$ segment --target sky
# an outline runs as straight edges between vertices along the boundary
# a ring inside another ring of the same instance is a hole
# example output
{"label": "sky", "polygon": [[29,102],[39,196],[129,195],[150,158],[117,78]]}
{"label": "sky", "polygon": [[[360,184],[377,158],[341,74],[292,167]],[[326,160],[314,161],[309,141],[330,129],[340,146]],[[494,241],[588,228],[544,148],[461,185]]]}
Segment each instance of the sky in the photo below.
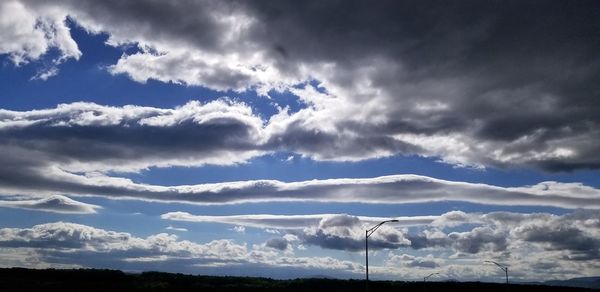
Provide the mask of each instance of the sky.
{"label": "sky", "polygon": [[600,275],[600,57],[599,1],[324,1],[176,1],[8,0],[0,2],[0,267],[57,268],[106,268],[137,272],[149,270],[193,274],[259,276],[278,278],[315,277],[364,278],[365,230],[384,220],[399,220],[382,226],[368,238],[370,279],[417,280],[435,272],[437,280],[504,281],[504,272],[486,261],[492,260],[509,267],[511,281],[535,281]]}

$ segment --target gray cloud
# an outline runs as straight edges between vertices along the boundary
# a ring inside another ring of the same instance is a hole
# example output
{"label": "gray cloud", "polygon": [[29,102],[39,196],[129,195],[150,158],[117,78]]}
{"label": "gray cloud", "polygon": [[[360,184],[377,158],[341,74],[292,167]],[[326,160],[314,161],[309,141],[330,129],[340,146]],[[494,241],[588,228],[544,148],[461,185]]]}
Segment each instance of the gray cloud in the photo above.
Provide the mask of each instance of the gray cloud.
{"label": "gray cloud", "polygon": [[[560,251],[563,258],[569,260],[596,260],[600,255],[600,241],[596,239],[600,234],[600,221],[597,219],[599,215],[597,210],[577,210],[572,213],[559,216],[543,213],[524,214],[505,212],[494,212],[486,214],[468,214],[462,224],[473,224],[477,226],[468,231],[444,233],[441,229],[446,228],[432,224],[434,228],[425,230],[420,233],[407,235],[407,239],[411,241],[411,247],[416,249],[429,248],[443,248],[452,247],[456,252],[475,254],[485,252],[515,252],[529,243],[549,251]],[[446,225],[447,228],[454,225]]]}
{"label": "gray cloud", "polygon": [[61,105],[53,109],[26,111],[0,111],[0,150],[0,176],[2,180],[0,187],[5,194],[30,194],[100,195],[111,197],[213,204],[266,201],[291,201],[296,200],[338,202],[399,203],[453,200],[490,204],[546,205],[567,208],[597,208],[600,196],[598,189],[575,183],[544,182],[537,185],[514,188],[504,188],[487,185],[445,181],[421,176],[404,175],[365,179],[343,179],[286,183],[268,180],[168,187],[137,184],[125,178],[106,176],[107,171],[135,171],[149,167],[190,166],[209,164],[225,165],[244,162],[251,158],[274,150],[266,145],[276,129],[267,126],[244,104],[223,99],[204,104],[194,102],[172,109],[166,109],[132,106],[110,107],[87,103]]}
{"label": "gray cloud", "polygon": [[265,246],[279,250],[283,251],[284,250],[288,249],[289,245],[289,242],[284,238],[272,238],[268,240],[267,240],[265,244]]}
{"label": "gray cloud", "polygon": [[[266,95],[270,89],[290,90],[308,107],[273,126],[269,146],[323,160],[358,160],[400,154],[436,157],[453,164],[479,166],[499,166],[526,165],[553,171],[600,167],[597,155],[600,137],[597,98],[600,63],[594,56],[600,39],[597,33],[599,22],[593,13],[599,4],[594,0],[566,4],[554,0],[542,7],[534,1],[495,2],[489,5],[473,1],[449,4],[432,1],[371,3],[356,1],[342,5],[336,1],[301,3],[294,1],[263,3],[235,1],[177,1],[168,4],[150,1],[123,4],[118,1],[46,1],[25,0],[26,8],[36,13],[53,10],[57,18],[69,16],[89,31],[109,33],[111,45],[139,43],[140,52],[123,56],[110,70],[115,74],[127,74],[134,80],[144,82],[149,79],[203,86],[218,90],[253,90]],[[303,85],[312,80],[320,84],[320,91]]]}
{"label": "gray cloud", "polygon": [[[8,163],[25,164],[22,168],[31,167],[28,171],[38,171],[40,167],[60,165],[62,169],[73,171],[132,171],[154,166],[218,164],[230,164],[243,161],[259,153],[258,146],[262,124],[261,120],[252,114],[252,110],[244,104],[223,99],[204,104],[190,102],[183,106],[172,109],[164,109],[134,106],[112,107],[102,106],[91,103],[77,103],[60,105],[53,109],[20,112],[0,110],[0,131],[2,135],[0,146],[6,154],[1,158]],[[18,159],[25,161],[12,161]]]}
{"label": "gray cloud", "polygon": [[472,230],[467,232],[453,232],[448,235],[449,240],[452,242],[453,246],[457,251],[475,254],[487,249],[494,251],[502,251],[506,250],[508,244],[507,241],[507,233],[487,227],[477,227]]}
{"label": "gray cloud", "polygon": [[[324,248],[357,251],[364,250],[364,236],[365,229],[358,217],[343,214],[323,218],[317,226],[307,227],[300,235],[301,240],[307,244],[319,246]],[[388,226],[381,226],[378,230],[369,240],[370,248],[376,249],[389,248],[396,248],[409,245],[410,243],[400,231]]]}
{"label": "gray cloud", "polygon": [[407,254],[398,255],[390,252],[387,261],[387,265],[403,266],[411,268],[421,268],[428,269],[439,268],[443,264],[443,260],[435,258],[430,254],[424,257],[420,257]]}
{"label": "gray cloud", "polygon": [[488,185],[446,181],[421,176],[403,175],[364,179],[341,179],[285,183],[272,180],[266,180],[183,186],[157,186],[135,183],[127,179],[105,175],[109,171],[137,171],[148,167],[193,166],[208,164],[227,165],[244,162],[253,157],[276,150],[269,145],[272,136],[276,135],[279,116],[270,119],[268,127],[246,104],[223,99],[205,103],[190,102],[183,106],[171,109],[132,106],[110,107],[87,103],[74,103],[43,110],[19,111],[0,110],[0,179],[0,189],[6,194],[38,194],[95,195],[112,197],[211,204],[270,201],[299,201],[394,203],[423,202],[453,200],[489,204],[541,205],[568,208],[597,208],[600,201],[600,190],[576,183],[543,182],[537,185],[514,188],[505,188]]}
{"label": "gray cloud", "polygon": [[598,236],[600,235],[600,221],[597,212],[584,211],[580,211],[575,213],[562,216],[555,216],[542,220],[528,221],[524,222],[513,231],[515,236],[525,241],[543,244],[546,249],[551,250],[569,251],[566,257],[571,260],[595,260],[600,259],[600,240]]}
{"label": "gray cloud", "polygon": [[447,234],[439,230],[424,230],[423,232],[416,234],[411,234],[407,235],[407,239],[411,241],[411,248],[415,249],[432,248],[445,248],[449,247],[452,243]]}
{"label": "gray cloud", "polygon": [[96,213],[96,209],[102,208],[100,206],[79,202],[64,196],[58,195],[53,195],[48,197],[39,199],[29,200],[4,200],[0,201],[0,207],[27,209],[50,212],[70,214],[91,214]]}
{"label": "gray cloud", "polygon": [[[295,201],[312,201],[327,202],[389,204],[442,201],[462,201],[486,204],[509,205],[539,205],[566,208],[598,208],[600,201],[600,190],[577,183],[544,182],[537,185],[512,188],[462,182],[455,182],[414,175],[397,175],[373,178],[317,180],[287,183],[274,180],[261,180],[178,186],[160,186],[135,183],[128,179],[107,176],[101,173],[94,172],[79,174],[66,171],[61,168],[40,164],[35,151],[24,156],[20,149],[16,150],[3,152],[1,157],[4,163],[0,168],[1,185],[0,190],[8,194],[49,194],[88,195],[156,201],[174,201],[201,204],[226,204],[252,202]],[[129,169],[137,167],[145,161],[131,161],[129,165],[124,163],[116,167]],[[90,165],[71,164],[67,162],[65,168],[79,169]],[[109,168],[108,162],[99,158],[102,164]],[[160,157],[160,153],[151,153]],[[151,145],[139,146],[145,148]]]}

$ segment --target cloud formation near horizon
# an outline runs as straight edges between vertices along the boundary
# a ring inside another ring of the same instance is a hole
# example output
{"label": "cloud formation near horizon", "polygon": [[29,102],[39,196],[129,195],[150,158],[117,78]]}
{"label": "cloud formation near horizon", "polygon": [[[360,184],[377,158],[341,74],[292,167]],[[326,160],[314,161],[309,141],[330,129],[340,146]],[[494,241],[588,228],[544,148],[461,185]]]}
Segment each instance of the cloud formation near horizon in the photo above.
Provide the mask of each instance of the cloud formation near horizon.
{"label": "cloud formation near horizon", "polygon": [[[128,233],[105,230],[78,224],[59,222],[36,225],[30,228],[0,228],[0,254],[11,253],[11,260],[20,261],[19,266],[43,266],[49,264],[100,267],[115,267],[131,270],[154,268],[183,272],[214,272],[226,266],[230,274],[236,272],[238,267],[270,271],[292,269],[306,273],[317,271],[328,272],[348,278],[364,273],[361,264],[332,258],[295,256],[295,250],[303,246],[318,246],[322,248],[361,252],[364,247],[364,226],[358,217],[341,214],[324,216],[316,225],[308,225],[303,229],[279,229],[286,234],[267,240],[264,244],[250,246],[223,239],[215,240],[202,244],[179,239],[174,235],[163,233],[141,238]],[[426,275],[434,269],[449,277],[458,275],[462,278],[483,278],[493,276],[495,271],[481,267],[481,258],[501,259],[512,267],[514,279],[537,277],[550,274],[563,278],[575,275],[589,275],[599,268],[600,248],[600,228],[597,211],[580,210],[559,216],[545,213],[525,214],[507,212],[477,213],[450,212],[440,216],[431,223],[412,230],[385,225],[373,235],[370,247],[377,249],[392,249],[382,265],[372,266],[376,273],[413,278],[417,275]],[[429,255],[417,256],[409,254],[409,248],[427,251]],[[462,231],[452,231],[458,226]],[[403,248],[402,253],[393,250]],[[300,217],[290,216],[294,221]]]}
{"label": "cloud formation near horizon", "polygon": [[[265,229],[273,228],[296,235],[296,239],[306,245],[315,245],[330,249],[357,250],[364,248],[364,230],[383,220],[396,219],[400,221],[382,226],[373,236],[371,246],[375,249],[386,248],[411,247],[415,249],[452,249],[458,254],[476,254],[488,252],[504,253],[509,252],[514,248],[520,249],[522,243],[538,244],[541,249],[561,251],[565,260],[594,260],[600,258],[600,227],[599,212],[595,210],[578,210],[561,216],[544,213],[525,214],[508,212],[476,213],[465,213],[461,211],[452,211],[436,216],[422,216],[387,218],[367,217],[342,214],[294,215],[240,215],[218,216],[196,216],[182,212],[173,212],[164,214],[160,217],[167,220],[190,222],[208,222],[238,225]],[[449,231],[459,226],[471,226],[468,231]],[[418,227],[419,232],[408,232],[407,227]]]}
{"label": "cloud formation near horizon", "polygon": [[[56,222],[36,225],[30,228],[0,228],[0,254],[15,253],[20,262],[17,266],[37,267],[52,264],[109,268],[139,271],[148,270],[150,266],[160,270],[213,273],[226,266],[242,266],[270,272],[277,276],[276,268],[287,272],[291,269],[304,274],[316,271],[339,270],[339,274],[351,274],[361,270],[361,265],[352,262],[339,260],[329,257],[298,257],[291,255],[283,255],[273,249],[257,245],[249,247],[245,244],[239,244],[227,239],[214,240],[203,244],[178,239],[176,235],[164,233],[151,235],[145,238],[137,237],[129,233],[101,229],[79,224],[63,222]],[[23,251],[28,251],[36,254],[19,258]],[[229,268],[229,274],[236,273],[234,269]],[[239,271],[243,276],[251,273]]]}

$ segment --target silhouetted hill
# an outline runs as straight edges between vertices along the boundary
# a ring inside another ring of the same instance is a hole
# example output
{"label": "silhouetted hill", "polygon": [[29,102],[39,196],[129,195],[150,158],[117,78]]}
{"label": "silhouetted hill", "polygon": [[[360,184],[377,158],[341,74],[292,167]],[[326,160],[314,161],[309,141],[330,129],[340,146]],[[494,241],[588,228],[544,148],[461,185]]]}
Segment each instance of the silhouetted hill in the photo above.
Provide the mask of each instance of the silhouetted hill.
{"label": "silhouetted hill", "polygon": [[[275,280],[267,278],[198,276],[157,272],[146,272],[139,274],[127,274],[121,271],[89,269],[69,270],[59,270],[55,269],[37,270],[17,268],[0,269],[0,291],[83,291],[87,292],[98,291],[265,291],[316,291],[339,292],[364,291],[364,281],[358,280],[314,279]],[[505,284],[472,282],[426,282],[374,281],[369,284],[370,292],[397,291],[419,291],[473,292],[488,291],[506,292]],[[509,286],[511,292],[518,291],[591,291],[591,289],[537,285],[525,285],[513,284]]]}
{"label": "silhouetted hill", "polygon": [[579,278],[575,278],[567,280],[558,280],[546,281],[542,284],[549,285],[557,286],[572,287],[583,287],[596,289],[600,290],[600,277],[583,277]]}

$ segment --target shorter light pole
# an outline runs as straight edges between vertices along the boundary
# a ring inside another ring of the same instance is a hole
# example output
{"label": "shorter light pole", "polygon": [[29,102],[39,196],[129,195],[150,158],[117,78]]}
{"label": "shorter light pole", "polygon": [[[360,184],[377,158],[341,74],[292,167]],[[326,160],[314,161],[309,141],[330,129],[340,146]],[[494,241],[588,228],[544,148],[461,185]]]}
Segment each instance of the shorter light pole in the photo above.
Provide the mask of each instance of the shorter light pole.
{"label": "shorter light pole", "polygon": [[386,223],[393,222],[398,222],[400,221],[393,219],[395,220],[389,220],[383,221],[379,223],[371,228],[366,230],[365,233],[365,245],[366,265],[366,277],[365,288],[367,292],[368,292],[369,273],[368,266],[368,238],[382,225]]}
{"label": "shorter light pole", "polygon": [[423,279],[423,291],[426,291],[426,281],[431,277],[435,275],[439,275],[439,273],[435,272],[436,273],[432,273],[427,276],[426,275]]}
{"label": "shorter light pole", "polygon": [[425,277],[424,278],[423,282],[426,282],[428,279],[434,275],[438,275],[440,273],[435,272],[437,273],[432,273]]}
{"label": "shorter light pole", "polygon": [[498,263],[494,261],[488,260],[484,261],[487,263],[492,263],[499,267],[499,268],[505,272],[506,286],[506,291],[508,291],[508,283],[509,285],[508,278],[508,266],[503,265]]}

